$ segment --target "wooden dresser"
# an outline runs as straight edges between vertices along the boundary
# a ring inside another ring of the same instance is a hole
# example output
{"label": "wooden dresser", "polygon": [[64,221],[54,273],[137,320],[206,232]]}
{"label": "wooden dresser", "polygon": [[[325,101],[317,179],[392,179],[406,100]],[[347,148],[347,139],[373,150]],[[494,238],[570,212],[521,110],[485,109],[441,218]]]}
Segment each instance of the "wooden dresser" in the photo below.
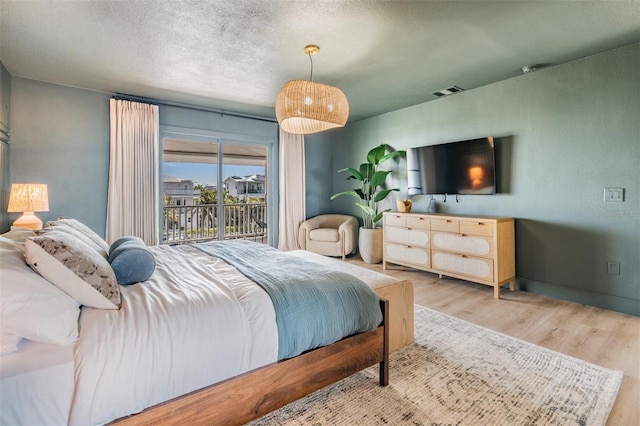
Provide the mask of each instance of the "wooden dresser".
{"label": "wooden dresser", "polygon": [[386,212],[384,218],[383,269],[390,263],[407,266],[439,274],[492,286],[494,287],[494,297],[499,299],[501,286],[508,283],[512,292],[515,287],[515,243],[514,218],[496,217]]}

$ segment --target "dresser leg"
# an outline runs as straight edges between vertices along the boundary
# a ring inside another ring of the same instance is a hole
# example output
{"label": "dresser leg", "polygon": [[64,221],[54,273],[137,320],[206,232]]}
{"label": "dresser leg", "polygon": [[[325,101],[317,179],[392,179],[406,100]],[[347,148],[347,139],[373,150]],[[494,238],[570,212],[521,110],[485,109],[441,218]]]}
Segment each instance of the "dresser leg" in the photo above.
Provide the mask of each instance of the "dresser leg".
{"label": "dresser leg", "polygon": [[495,299],[499,299],[500,297],[500,285],[494,285],[494,297]]}

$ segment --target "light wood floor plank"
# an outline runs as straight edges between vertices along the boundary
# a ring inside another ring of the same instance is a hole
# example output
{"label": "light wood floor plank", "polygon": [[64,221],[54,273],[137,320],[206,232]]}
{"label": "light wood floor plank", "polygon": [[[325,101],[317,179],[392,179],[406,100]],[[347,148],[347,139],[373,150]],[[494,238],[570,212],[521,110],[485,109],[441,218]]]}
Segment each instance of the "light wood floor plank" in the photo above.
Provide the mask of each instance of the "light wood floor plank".
{"label": "light wood floor plank", "polygon": [[383,271],[381,264],[370,265],[365,263],[357,256],[352,256],[347,261],[399,278],[411,280],[414,285],[415,303],[435,310],[580,359],[608,368],[622,370],[624,374],[623,382],[607,425],[612,426],[635,426],[640,424],[640,318],[633,316],[520,291],[511,292],[503,288],[500,300],[495,300],[492,295],[494,290],[490,287],[454,279],[440,278],[435,274],[394,265]]}

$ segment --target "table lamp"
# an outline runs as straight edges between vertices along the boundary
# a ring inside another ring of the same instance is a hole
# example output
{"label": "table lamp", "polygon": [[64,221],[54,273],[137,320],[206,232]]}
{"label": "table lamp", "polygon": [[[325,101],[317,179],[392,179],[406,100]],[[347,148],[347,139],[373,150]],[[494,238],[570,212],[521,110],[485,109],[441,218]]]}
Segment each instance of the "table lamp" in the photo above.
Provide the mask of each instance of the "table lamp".
{"label": "table lamp", "polygon": [[8,208],[8,212],[23,212],[23,215],[14,222],[12,226],[27,228],[37,230],[42,228],[42,221],[33,212],[49,211],[47,184],[38,184],[16,183],[11,186]]}

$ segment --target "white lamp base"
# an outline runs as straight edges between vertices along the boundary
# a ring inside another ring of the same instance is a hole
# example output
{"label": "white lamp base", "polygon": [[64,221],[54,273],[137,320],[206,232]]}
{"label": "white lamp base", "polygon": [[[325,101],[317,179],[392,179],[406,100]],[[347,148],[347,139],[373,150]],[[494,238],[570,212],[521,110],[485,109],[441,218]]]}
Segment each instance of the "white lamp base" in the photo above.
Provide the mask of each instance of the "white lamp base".
{"label": "white lamp base", "polygon": [[40,230],[43,226],[43,222],[36,216],[35,216],[34,212],[24,212],[24,214],[13,223],[13,227],[29,228],[27,229]]}

